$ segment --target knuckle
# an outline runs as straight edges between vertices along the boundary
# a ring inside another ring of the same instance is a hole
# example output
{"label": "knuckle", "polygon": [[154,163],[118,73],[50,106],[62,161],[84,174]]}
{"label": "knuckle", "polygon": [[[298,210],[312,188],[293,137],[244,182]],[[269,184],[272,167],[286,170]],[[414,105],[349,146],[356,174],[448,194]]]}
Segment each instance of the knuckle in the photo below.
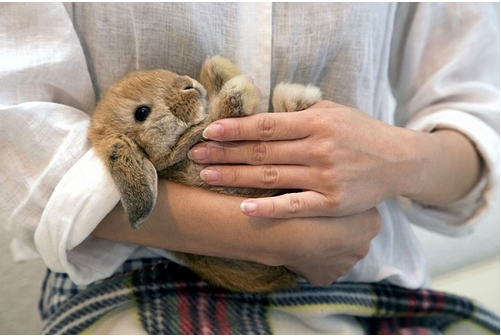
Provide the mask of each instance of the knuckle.
{"label": "knuckle", "polygon": [[300,198],[293,194],[291,194],[288,196],[287,207],[287,212],[293,214],[299,212],[302,208],[303,207]]}
{"label": "knuckle", "polygon": [[265,142],[258,142],[254,144],[253,144],[251,148],[251,159],[253,163],[261,163],[265,161],[267,157],[267,155],[269,151],[268,146]]}
{"label": "knuckle", "polygon": [[310,156],[312,161],[315,162],[320,162],[323,160],[325,151],[322,149],[322,145],[319,143],[314,146],[315,147],[310,148]]}
{"label": "knuckle", "polygon": [[333,155],[335,151],[335,146],[333,142],[328,140],[324,140],[322,141],[318,141],[314,147],[311,150],[310,154],[314,162],[318,162],[327,164],[331,163]]}
{"label": "knuckle", "polygon": [[321,184],[329,189],[327,190],[333,190],[337,188],[337,184],[336,182],[339,178],[337,170],[333,169],[317,169],[316,175],[320,178],[318,179],[323,183]]}
{"label": "knuckle", "polygon": [[326,203],[328,208],[334,211],[339,209],[341,207],[342,203],[342,195],[339,193],[334,193],[328,196]]}
{"label": "knuckle", "polygon": [[278,178],[278,171],[276,167],[269,165],[265,166],[263,166],[261,170],[260,179],[262,184],[270,188],[271,188],[277,184]]}
{"label": "knuckle", "polygon": [[[337,114],[325,109],[321,109],[323,110],[318,110],[317,114],[315,116],[316,121],[321,124],[326,125],[333,125],[333,121],[334,122],[338,120],[338,116]],[[340,106],[327,101],[324,107],[327,108],[334,108]]]}
{"label": "knuckle", "polygon": [[261,118],[259,119],[257,127],[257,131],[261,140],[268,140],[273,138],[276,132],[277,128],[277,124],[275,120],[269,116],[263,114]]}

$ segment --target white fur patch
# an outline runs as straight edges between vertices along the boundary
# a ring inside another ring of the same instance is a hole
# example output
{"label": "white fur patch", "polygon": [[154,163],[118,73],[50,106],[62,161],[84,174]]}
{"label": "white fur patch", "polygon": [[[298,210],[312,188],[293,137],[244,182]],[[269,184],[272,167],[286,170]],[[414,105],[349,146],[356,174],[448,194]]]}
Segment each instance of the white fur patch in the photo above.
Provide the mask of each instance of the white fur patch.
{"label": "white fur patch", "polygon": [[319,88],[310,84],[306,85],[282,82],[275,87],[273,95],[273,103],[274,111],[279,112],[289,112],[296,111],[300,108],[306,108],[313,105],[322,99],[322,94]]}

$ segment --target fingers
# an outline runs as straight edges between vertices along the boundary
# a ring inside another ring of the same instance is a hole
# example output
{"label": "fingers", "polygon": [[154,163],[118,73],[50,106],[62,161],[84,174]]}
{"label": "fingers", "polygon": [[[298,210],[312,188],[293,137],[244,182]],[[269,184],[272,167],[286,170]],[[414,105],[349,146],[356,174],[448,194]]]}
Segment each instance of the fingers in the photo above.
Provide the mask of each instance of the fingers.
{"label": "fingers", "polygon": [[343,106],[329,101],[320,101],[306,110],[290,113],[285,112],[265,113],[260,113],[250,116],[238,118],[230,118],[217,120],[211,124],[204,130],[203,135],[204,139],[219,141],[266,141],[287,140],[302,139],[312,134],[316,130],[318,125],[317,120],[322,114],[322,110],[329,108],[344,108]]}
{"label": "fingers", "polygon": [[[371,242],[381,230],[381,218],[377,209],[373,208],[361,213],[351,216],[333,218],[323,217],[327,222],[326,230],[301,230],[300,237],[304,245],[300,246],[293,245],[291,259],[285,262],[285,266],[294,272],[302,276],[314,285],[325,286],[330,284],[340,277],[348,273],[354,265],[369,254],[371,246]],[[308,223],[306,218],[304,223]]]}
{"label": "fingers", "polygon": [[257,141],[255,142],[239,142],[235,143],[223,142],[209,142],[198,144],[189,151],[188,157],[195,162],[201,164],[233,164],[237,163],[242,164],[258,165],[271,164],[279,165],[288,164],[300,165],[309,163],[306,157],[309,152],[306,147],[307,143],[286,141],[262,142]]}
{"label": "fingers", "polygon": [[289,166],[262,165],[258,166],[213,166],[205,168],[201,171],[200,176],[207,184],[220,186],[233,187],[246,187],[260,189],[308,189],[312,186],[313,180],[309,175],[310,171],[307,167],[301,166],[294,166],[293,170]]}
{"label": "fingers", "polygon": [[299,139],[309,136],[311,130],[308,126],[306,118],[311,120],[311,113],[296,112],[294,113],[262,113],[251,116],[239,118],[232,118],[219,120],[213,123],[206,128],[203,133],[204,138],[211,140],[222,141],[230,141],[253,140],[262,141],[285,140]]}
{"label": "fingers", "polygon": [[288,269],[302,277],[313,285],[322,287],[329,286],[341,277],[349,273],[355,264],[368,254],[369,249],[368,247],[352,250],[354,251],[348,251],[341,255],[337,256],[335,263],[329,264],[312,265],[309,267],[301,267],[287,266]]}
{"label": "fingers", "polygon": [[313,191],[303,191],[305,192],[290,193],[273,197],[248,199],[243,201],[240,207],[242,212],[246,215],[250,217],[281,218],[300,218],[324,216],[329,216],[330,214],[326,209],[325,203],[328,201],[323,195]]}

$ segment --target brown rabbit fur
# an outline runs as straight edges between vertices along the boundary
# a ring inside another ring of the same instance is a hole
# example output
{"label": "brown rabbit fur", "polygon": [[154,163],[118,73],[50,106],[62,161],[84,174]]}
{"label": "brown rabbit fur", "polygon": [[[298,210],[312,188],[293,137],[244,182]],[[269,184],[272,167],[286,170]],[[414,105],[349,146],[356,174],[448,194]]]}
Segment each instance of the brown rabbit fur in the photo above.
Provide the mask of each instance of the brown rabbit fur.
{"label": "brown rabbit fur", "polygon": [[[202,140],[202,131],[212,122],[220,118],[239,117],[255,113],[259,102],[259,95],[254,85],[229,60],[215,55],[204,63],[200,75],[201,83],[187,76],[181,76],[163,69],[136,71],[125,76],[108,89],[94,111],[89,132],[89,137],[96,152],[107,166],[121,194],[121,200],[132,227],[137,229],[144,225],[155,204],[157,193],[157,176],[184,184],[206,188],[224,193],[249,197],[259,197],[275,195],[285,191],[242,188],[213,187],[206,184],[200,179],[199,173],[204,166],[196,164],[187,158],[187,153],[191,147]],[[174,252],[177,257],[209,283],[231,290],[246,292],[265,292],[289,288],[296,284],[296,276],[284,267],[274,267],[252,262]],[[275,110],[294,111],[305,109],[320,100],[321,93],[316,87],[285,83],[277,86],[273,98]]]}

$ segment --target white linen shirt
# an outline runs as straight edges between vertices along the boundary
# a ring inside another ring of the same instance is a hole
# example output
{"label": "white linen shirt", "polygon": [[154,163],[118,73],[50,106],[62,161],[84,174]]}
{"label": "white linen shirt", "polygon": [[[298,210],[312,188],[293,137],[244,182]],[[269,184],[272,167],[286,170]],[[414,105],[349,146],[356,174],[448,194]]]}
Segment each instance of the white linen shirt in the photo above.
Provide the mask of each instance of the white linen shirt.
{"label": "white linen shirt", "polygon": [[499,169],[499,28],[492,8],[482,3],[404,3],[80,3],[70,4],[48,3],[5,3],[0,14],[0,221],[12,233],[12,252],[17,260],[40,256],[53,271],[68,273],[76,284],[85,284],[110,276],[125,259],[154,254],[170,255],[162,251],[90,237],[90,233],[119,200],[119,194],[103,164],[89,147],[87,131],[93,107],[107,87],[130,70],[162,67],[196,78],[203,60],[212,55],[220,54],[231,59],[253,78],[263,95],[261,110],[268,111],[270,91],[280,80],[320,86],[325,99],[352,107],[390,124],[427,132],[439,127],[455,129],[469,137],[481,155],[486,167],[483,178],[467,196],[445,208],[428,207],[403,199],[389,199],[378,206],[382,221],[381,233],[372,241],[369,254],[339,281],[388,281],[398,285],[414,288],[426,285],[428,276],[424,256],[411,228],[411,222],[448,235],[468,233],[490,205],[492,190],[498,181]]}

